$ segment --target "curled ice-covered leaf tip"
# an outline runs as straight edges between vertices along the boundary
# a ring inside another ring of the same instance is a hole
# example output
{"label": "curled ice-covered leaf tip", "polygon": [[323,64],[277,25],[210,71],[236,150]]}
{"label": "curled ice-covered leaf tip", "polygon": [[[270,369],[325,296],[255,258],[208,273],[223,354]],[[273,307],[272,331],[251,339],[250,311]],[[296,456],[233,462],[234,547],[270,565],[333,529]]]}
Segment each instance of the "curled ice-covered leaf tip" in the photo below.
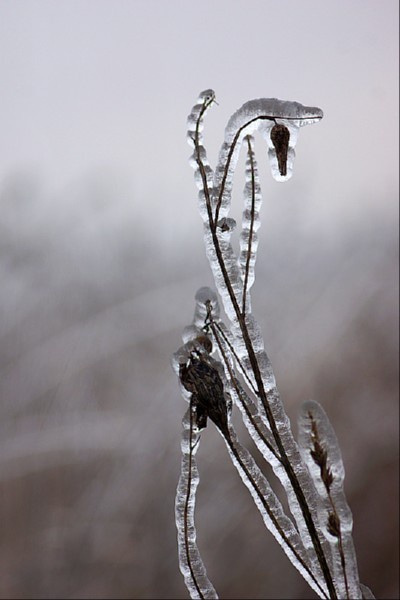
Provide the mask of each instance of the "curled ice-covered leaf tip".
{"label": "curled ice-covered leaf tip", "polygon": [[[203,131],[203,117],[207,109],[213,104],[217,104],[215,97],[215,92],[211,89],[207,89],[200,93],[196,103],[193,107],[191,112],[188,117],[187,124],[188,128],[187,135],[187,141],[192,148],[196,145],[196,138]],[[206,153],[202,143],[201,144],[197,138],[197,153],[190,158],[190,163],[193,168],[197,169],[197,161],[199,157],[198,153],[202,159],[204,163],[206,158]],[[206,169],[210,169],[209,164]]]}
{"label": "curled ice-covered leaf tip", "polygon": [[286,181],[292,177],[295,154],[294,148],[297,142],[299,128],[305,125],[317,122],[323,118],[323,112],[320,108],[305,106],[297,102],[283,101],[275,98],[253,100],[246,103],[231,117],[227,129],[228,138],[230,132],[237,132],[240,128],[246,135],[258,129],[267,141],[268,149],[268,155],[272,174],[275,180],[281,182]]}
{"label": "curled ice-covered leaf tip", "polygon": [[201,92],[198,99],[198,103],[203,103],[214,102],[215,100],[215,91],[211,89],[208,89]]}

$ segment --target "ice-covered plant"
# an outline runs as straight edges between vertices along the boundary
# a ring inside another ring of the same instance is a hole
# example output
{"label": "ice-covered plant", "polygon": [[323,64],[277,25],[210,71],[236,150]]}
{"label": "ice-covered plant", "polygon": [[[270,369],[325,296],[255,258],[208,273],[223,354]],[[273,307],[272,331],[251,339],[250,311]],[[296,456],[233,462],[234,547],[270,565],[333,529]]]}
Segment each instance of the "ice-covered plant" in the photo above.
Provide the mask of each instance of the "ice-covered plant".
{"label": "ice-covered plant", "polygon": [[[258,130],[267,142],[272,175],[278,182],[291,178],[299,127],[321,120],[323,114],[321,109],[275,99],[258,99],[246,103],[229,119],[215,172],[209,166],[202,136],[204,115],[215,101],[214,91],[208,90],[201,94],[188,119],[188,141],[194,150],[191,159],[199,192],[199,210],[204,223],[204,236],[207,254],[229,324],[222,323],[217,294],[207,287],[197,291],[193,323],[184,330],[182,347],[173,355],[173,366],[179,378],[182,393],[190,406],[183,419],[181,478],[177,487],[176,508],[180,568],[191,598],[218,598],[217,593],[209,580],[197,546],[194,513],[196,491],[199,481],[196,457],[202,431],[210,418],[223,438],[233,463],[251,494],[266,526],[275,537],[290,560],[320,598],[373,598],[371,592],[359,582],[356,558],[352,540],[352,516],[343,492],[344,469],[337,440],[324,410],[315,402],[304,403],[300,414],[298,444],[293,438],[289,421],[279,396],[271,364],[265,351],[261,333],[251,310],[250,290],[253,284],[260,219],[261,194],[252,134]],[[231,420],[232,405],[237,406],[248,430],[262,456],[270,465],[286,491],[291,515],[287,514],[248,450],[241,446]],[[242,144],[247,154],[243,214],[239,258],[234,254],[230,239],[236,224],[229,216],[233,178]]]}

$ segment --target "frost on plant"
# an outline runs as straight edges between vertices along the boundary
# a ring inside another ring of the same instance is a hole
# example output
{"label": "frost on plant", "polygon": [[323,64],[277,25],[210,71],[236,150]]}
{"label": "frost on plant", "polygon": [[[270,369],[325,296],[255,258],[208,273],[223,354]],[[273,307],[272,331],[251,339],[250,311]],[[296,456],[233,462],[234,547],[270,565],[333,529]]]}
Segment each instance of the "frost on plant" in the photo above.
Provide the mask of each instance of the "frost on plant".
{"label": "frost on plant", "polygon": [[[189,407],[183,421],[181,475],[177,491],[176,510],[180,567],[191,598],[217,598],[216,591],[209,580],[197,546],[194,516],[195,497],[199,479],[195,456],[199,446],[201,433],[210,420],[222,436],[233,464],[251,495],[267,528],[274,536],[292,563],[320,598],[373,598],[369,589],[359,583],[356,559],[352,538],[352,517],[343,492],[344,469],[336,437],[322,408],[315,402],[304,404],[299,423],[299,446],[294,439],[278,392],[271,364],[265,350],[261,332],[251,310],[250,291],[254,281],[260,219],[261,194],[252,136],[258,130],[267,143],[267,152],[273,178],[284,182],[292,176],[296,145],[300,127],[320,120],[323,115],[321,109],[276,99],[258,99],[246,103],[229,119],[215,172],[208,162],[202,134],[204,116],[215,100],[214,91],[207,90],[201,94],[188,119],[188,140],[193,149],[191,160],[199,193],[199,209],[204,225],[205,246],[217,289],[229,322],[221,321],[217,294],[208,288],[202,288],[197,292],[193,323],[184,330],[182,347],[174,354],[173,365]],[[270,465],[286,491],[290,510],[287,514],[249,452],[241,444],[231,422],[231,412],[235,405],[262,456]],[[244,193],[239,256],[235,254],[231,244],[231,235],[237,223],[229,217],[234,173],[242,145],[246,154],[246,179]]]}

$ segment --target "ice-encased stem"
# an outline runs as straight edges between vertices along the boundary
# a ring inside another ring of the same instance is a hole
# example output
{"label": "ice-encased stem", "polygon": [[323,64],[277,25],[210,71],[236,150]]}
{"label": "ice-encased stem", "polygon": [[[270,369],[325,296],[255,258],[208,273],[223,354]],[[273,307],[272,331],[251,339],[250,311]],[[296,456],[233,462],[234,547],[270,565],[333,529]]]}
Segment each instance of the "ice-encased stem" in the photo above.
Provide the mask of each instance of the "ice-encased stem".
{"label": "ice-encased stem", "polygon": [[181,473],[177,489],[175,507],[176,522],[178,537],[179,564],[187,588],[192,598],[207,599],[217,599],[218,595],[208,577],[196,543],[196,532],[194,518],[195,500],[199,479],[198,469],[195,457],[200,441],[200,434],[194,422],[191,404],[182,421],[183,428],[181,446],[182,452]]}
{"label": "ice-encased stem", "polygon": [[275,461],[280,462],[280,458],[277,452],[275,443],[270,431],[260,417],[257,405],[245,391],[235,375],[232,357],[238,361],[238,358],[232,345],[229,339],[229,333],[222,322],[221,323],[211,320],[209,324],[225,369],[227,380],[229,390],[240,410],[245,424],[252,438],[263,455],[268,456],[267,462],[271,463]]}
{"label": "ice-encased stem", "polygon": [[226,443],[230,456],[244,483],[249,490],[266,526],[276,539],[293,564],[320,598],[328,598],[326,591],[321,585],[310,567],[308,554],[297,531],[292,522],[285,514],[281,505],[273,490],[248,451],[240,444],[233,426],[228,424],[228,433],[219,430]]}
{"label": "ice-encased stem", "polygon": [[[230,334],[223,323],[210,319],[209,324],[225,369],[227,381],[227,388],[241,412],[244,423],[251,437],[264,458],[272,466],[287,491],[290,482],[285,477],[281,459],[276,449],[276,444],[271,432],[266,426],[259,412],[257,405],[245,391],[236,377],[234,367],[233,358],[238,359],[229,339]],[[308,537],[304,535],[304,531],[299,528],[304,543],[308,542],[307,548],[311,565],[314,573],[319,575],[321,581],[323,581],[319,563],[314,552],[314,547]],[[329,554],[329,544],[323,539],[324,553]],[[312,497],[313,502],[312,506],[316,506],[316,491]],[[294,504],[293,494],[289,499],[289,504]],[[296,521],[301,524],[298,514]],[[310,500],[311,489],[307,498]],[[317,521],[319,515],[315,514],[315,518]]]}
{"label": "ice-encased stem", "polygon": [[352,515],[344,493],[343,484],[345,472],[339,445],[334,431],[324,410],[317,402],[309,401],[303,404],[299,419],[299,445],[304,460],[314,480],[319,497],[320,520],[322,524],[322,530],[327,540],[331,545],[334,564],[335,580],[340,598],[355,599],[362,598],[355,552],[352,537]]}
{"label": "ice-encased stem", "polygon": [[253,139],[250,135],[245,138],[247,145],[246,176],[246,182],[244,190],[244,207],[242,223],[242,229],[240,241],[240,254],[241,274],[243,282],[242,310],[242,314],[246,314],[246,308],[250,313],[250,294],[248,293],[254,281],[254,270],[256,258],[256,252],[258,244],[257,230],[261,224],[259,216],[259,212],[261,205],[261,193],[257,165],[252,144]]}
{"label": "ice-encased stem", "polygon": [[[306,495],[313,492],[313,484],[303,464],[296,444],[291,433],[289,422],[276,389],[275,380],[270,362],[261,343],[257,324],[249,313],[242,314],[240,302],[244,292],[237,263],[230,244],[223,240],[216,229],[220,215],[226,217],[229,209],[233,176],[244,134],[257,128],[259,122],[265,119],[271,120],[271,116],[262,113],[262,105],[257,105],[256,115],[253,119],[248,113],[234,115],[236,131],[232,127],[231,120],[227,128],[225,141],[221,149],[218,166],[215,173],[211,196],[207,175],[209,174],[202,162],[203,145],[201,133],[204,114],[210,103],[205,99],[195,106],[189,118],[189,136],[195,147],[192,164],[200,177],[195,177],[200,189],[199,199],[200,211],[203,219],[207,253],[214,275],[217,287],[223,300],[225,311],[232,322],[233,329],[242,340],[238,341],[238,347],[244,347],[240,357],[243,364],[248,363],[261,405],[265,413],[266,422],[271,431],[277,447],[283,469],[275,465],[274,469],[281,481],[288,482],[293,492],[288,492],[289,504],[300,529],[309,535],[331,598],[337,598],[330,567],[327,560],[329,550],[324,542],[316,525],[315,516],[311,511]],[[193,123],[197,123],[192,136]]]}

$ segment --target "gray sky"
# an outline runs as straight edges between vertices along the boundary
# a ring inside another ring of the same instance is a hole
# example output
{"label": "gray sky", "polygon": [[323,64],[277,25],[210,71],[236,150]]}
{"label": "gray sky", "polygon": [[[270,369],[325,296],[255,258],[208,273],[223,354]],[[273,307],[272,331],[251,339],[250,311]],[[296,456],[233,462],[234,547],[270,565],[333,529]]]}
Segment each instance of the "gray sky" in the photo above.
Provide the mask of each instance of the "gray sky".
{"label": "gray sky", "polygon": [[187,224],[193,211],[188,199],[193,195],[191,173],[187,166],[188,148],[185,141],[185,119],[200,90],[213,87],[220,102],[208,119],[210,153],[215,156],[229,115],[249,98],[274,96],[324,108],[325,118],[319,127],[301,132],[295,176],[308,181],[312,209],[327,213],[345,210],[379,211],[390,211],[396,189],[397,142],[397,2],[393,0],[314,1],[206,1],[160,1],[83,0],[1,1],[0,6],[0,65],[1,95],[0,178],[19,172],[35,175],[49,191],[61,191],[89,173],[118,181],[133,191],[136,217],[150,219],[157,213],[159,225],[169,226],[177,212],[182,216],[174,225]]}

